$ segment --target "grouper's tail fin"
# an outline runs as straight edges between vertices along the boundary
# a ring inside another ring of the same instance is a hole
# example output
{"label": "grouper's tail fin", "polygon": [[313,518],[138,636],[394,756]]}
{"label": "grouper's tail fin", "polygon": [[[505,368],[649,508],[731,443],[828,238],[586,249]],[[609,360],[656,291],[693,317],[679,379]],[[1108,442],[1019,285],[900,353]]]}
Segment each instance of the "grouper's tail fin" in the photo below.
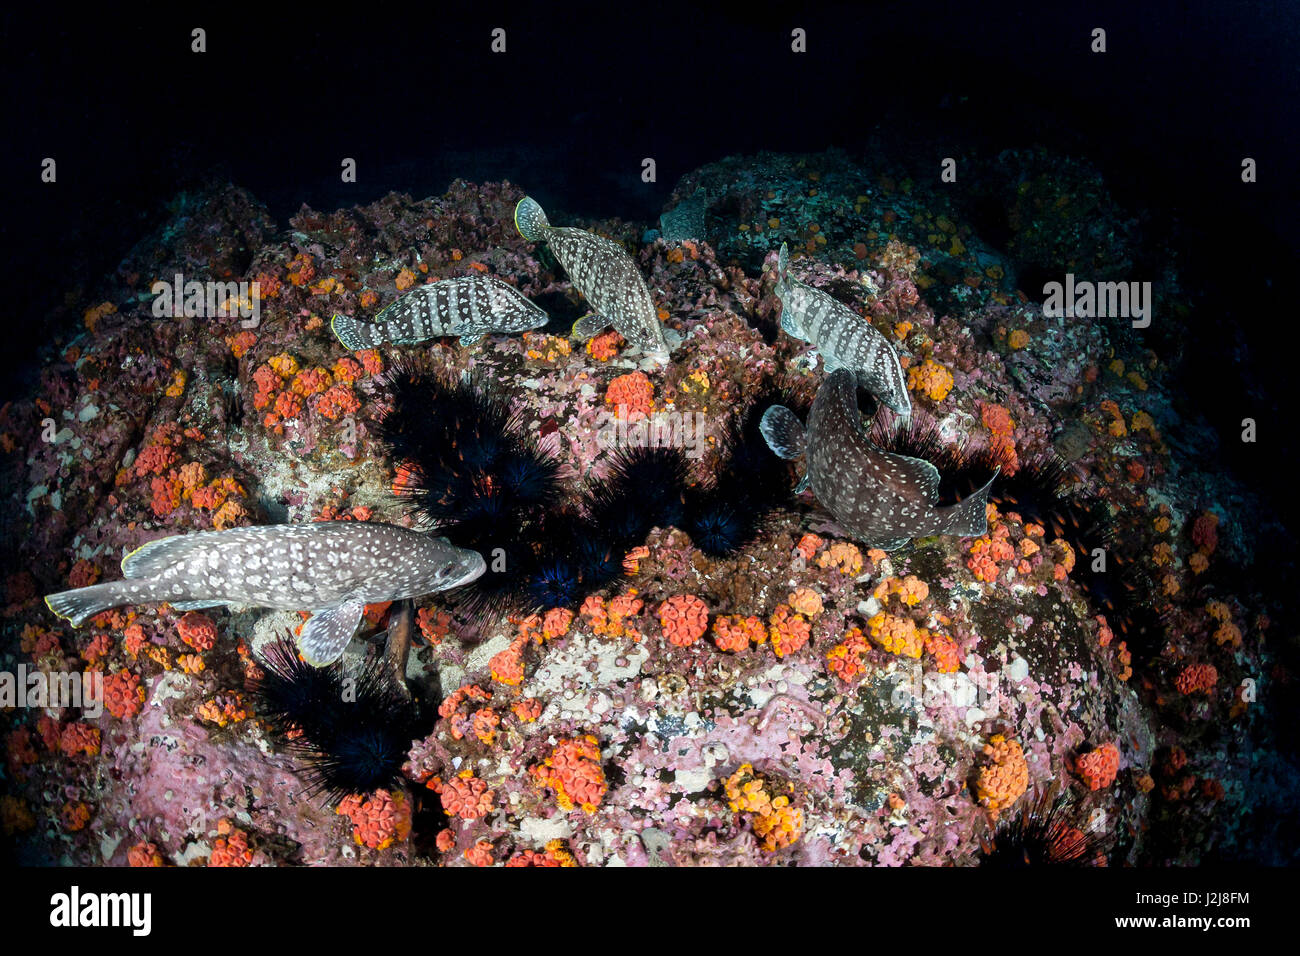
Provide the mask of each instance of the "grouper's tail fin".
{"label": "grouper's tail fin", "polygon": [[764,412],[759,425],[760,432],[773,452],[783,459],[792,460],[805,454],[806,436],[804,425],[789,408],[779,405],[773,405]]}
{"label": "grouper's tail fin", "polygon": [[981,488],[950,508],[943,533],[966,536],[982,535],[987,533],[987,517],[986,512],[989,493],[992,485],[1000,473],[1000,468],[990,480]]}
{"label": "grouper's tail fin", "polygon": [[86,619],[103,611],[129,603],[148,599],[129,596],[123,581],[113,581],[47,595],[44,600],[52,612],[79,627]]}
{"label": "grouper's tail fin", "polygon": [[515,216],[515,224],[521,236],[530,242],[540,242],[545,240],[545,230],[550,227],[549,221],[541,206],[530,197],[525,197],[516,205]]}
{"label": "grouper's tail fin", "polygon": [[331,329],[342,344],[350,350],[355,351],[374,347],[386,341],[377,323],[362,323],[352,318],[336,314],[331,321]]}

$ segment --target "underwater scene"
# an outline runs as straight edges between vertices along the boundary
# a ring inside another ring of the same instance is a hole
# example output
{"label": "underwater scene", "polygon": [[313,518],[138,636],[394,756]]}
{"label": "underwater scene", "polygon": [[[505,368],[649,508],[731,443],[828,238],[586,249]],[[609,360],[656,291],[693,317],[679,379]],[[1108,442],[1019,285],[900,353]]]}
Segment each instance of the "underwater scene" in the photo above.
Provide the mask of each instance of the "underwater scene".
{"label": "underwater scene", "polygon": [[[235,18],[170,13],[145,27],[83,23],[61,38],[6,15],[6,43],[25,46],[10,76],[40,89],[10,106],[20,130],[4,157],[15,210],[4,230],[18,281],[0,412],[0,856],[24,867],[1103,867],[1290,866],[1297,858],[1294,416],[1282,282],[1294,257],[1294,70],[1234,79],[1233,43],[1251,44],[1264,72],[1294,46],[1296,12],[1240,10],[1242,34],[1212,4],[1179,4],[1169,20],[1122,10],[951,12],[920,24],[907,4],[686,16],[633,37],[607,18],[570,27],[538,11],[453,15],[428,58],[396,22],[369,38],[270,23],[250,38]],[[158,51],[148,72],[75,80],[58,71],[106,41],[97,31]],[[261,79],[222,72],[244,57],[267,66]],[[656,50],[654,66],[619,68],[641,48]]]}

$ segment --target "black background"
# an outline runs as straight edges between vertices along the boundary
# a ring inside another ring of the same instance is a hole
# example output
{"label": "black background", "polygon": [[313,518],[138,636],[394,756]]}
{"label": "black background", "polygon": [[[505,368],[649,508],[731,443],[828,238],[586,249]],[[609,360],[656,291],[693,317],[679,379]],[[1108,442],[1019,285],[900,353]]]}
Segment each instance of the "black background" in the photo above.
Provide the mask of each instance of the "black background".
{"label": "black background", "polygon": [[[1225,438],[1221,461],[1202,464],[1234,470],[1289,518],[1294,514],[1293,297],[1289,295],[1296,243],[1300,7],[1293,3],[894,3],[754,6],[728,14],[690,4],[502,5],[312,6],[74,13],[40,5],[3,13],[4,215],[0,220],[8,275],[0,399],[29,391],[38,348],[53,341],[131,246],[165,217],[165,203],[181,189],[216,176],[246,187],[268,206],[281,227],[304,201],[321,210],[368,202],[395,188],[419,197],[442,192],[451,179],[510,179],[541,195],[563,195],[568,214],[653,221],[680,174],[731,153],[859,148],[877,139],[903,160],[937,168],[934,157],[1039,144],[1096,162],[1121,205],[1145,212],[1178,248],[1198,306],[1183,328],[1162,330],[1184,341],[1179,411],[1208,418]],[[1243,445],[1236,437],[1246,415],[1259,421],[1259,444]],[[47,155],[58,161],[58,184],[40,184],[40,162]],[[790,29],[807,29],[808,54],[790,54]],[[343,156],[358,160],[357,184],[338,181]],[[508,53],[490,54],[490,30],[507,29]],[[1243,156],[1258,160],[1259,182],[1240,181]],[[1092,28],[1107,30],[1108,53],[1089,52]],[[207,30],[207,53],[190,53],[190,29]],[[657,159],[658,183],[640,181],[640,160]],[[77,310],[56,309],[79,286]],[[1235,336],[1246,348],[1231,356],[1225,344]]]}

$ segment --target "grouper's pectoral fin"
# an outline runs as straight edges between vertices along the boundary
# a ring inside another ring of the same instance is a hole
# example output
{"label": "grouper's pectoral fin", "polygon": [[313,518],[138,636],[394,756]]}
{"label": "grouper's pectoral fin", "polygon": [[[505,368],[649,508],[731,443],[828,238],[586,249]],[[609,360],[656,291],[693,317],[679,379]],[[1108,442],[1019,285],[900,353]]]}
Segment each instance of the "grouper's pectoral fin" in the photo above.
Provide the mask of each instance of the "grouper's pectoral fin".
{"label": "grouper's pectoral fin", "polygon": [[594,312],[588,314],[577,320],[571,329],[571,337],[579,341],[585,341],[595,336],[611,325],[610,320]]}
{"label": "grouper's pectoral fin", "polygon": [[463,347],[469,347],[475,345],[484,338],[488,331],[488,329],[464,328],[459,338],[459,344]]}
{"label": "grouper's pectoral fin", "polygon": [[970,536],[987,534],[987,523],[986,516],[988,497],[992,486],[1000,473],[1000,467],[984,486],[956,504],[947,509],[942,533]]}
{"label": "grouper's pectoral fin", "polygon": [[365,605],[362,600],[350,600],[341,604],[314,612],[304,625],[298,640],[298,646],[304,660],[314,667],[326,666],[339,659],[358,627]]}
{"label": "grouper's pectoral fin", "polygon": [[794,492],[796,495],[800,494],[809,488],[811,484],[811,480],[809,475],[805,474],[800,480],[795,487]]}
{"label": "grouper's pectoral fin", "polygon": [[823,364],[825,373],[829,374],[841,368],[847,367],[835,356],[818,348]]}
{"label": "grouper's pectoral fin", "polygon": [[891,453],[881,453],[894,467],[904,480],[917,489],[924,500],[932,504],[938,500],[941,477],[937,467],[930,462],[923,459]]}
{"label": "grouper's pectoral fin", "polygon": [[780,326],[787,335],[802,341],[808,341],[808,336],[804,329],[795,316],[793,308],[787,304],[782,304]]}

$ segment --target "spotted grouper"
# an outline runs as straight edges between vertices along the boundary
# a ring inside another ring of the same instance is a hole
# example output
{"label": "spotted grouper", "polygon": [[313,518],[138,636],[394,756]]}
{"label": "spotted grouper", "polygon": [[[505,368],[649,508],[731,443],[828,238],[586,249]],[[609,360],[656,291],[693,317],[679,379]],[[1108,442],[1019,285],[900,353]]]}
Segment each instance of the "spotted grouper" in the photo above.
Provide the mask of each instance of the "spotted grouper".
{"label": "spotted grouper", "polygon": [[591,305],[593,312],[574,323],[573,336],[584,341],[611,326],[630,343],[644,352],[665,358],[680,340],[676,334],[663,328],[642,275],[622,245],[582,229],[551,226],[543,208],[534,200],[526,196],[517,205],[514,218],[518,231],[528,242],[547,243],[578,289]]}
{"label": "spotted grouper", "polygon": [[509,284],[490,276],[476,275],[443,280],[424,285],[394,302],[379,313],[371,323],[339,315],[334,316],[331,327],[342,344],[353,351],[369,348],[387,342],[397,345],[414,345],[442,335],[458,335],[461,346],[474,344],[487,334],[523,332],[543,326],[548,322],[547,313]]}
{"label": "spotted grouper", "polygon": [[924,460],[882,451],[868,440],[856,402],[856,375],[849,369],[837,369],[826,378],[814,399],[806,429],[790,409],[776,404],[764,413],[759,429],[774,452],[786,460],[806,456],[807,472],[799,488],[810,486],[816,498],[847,531],[870,547],[888,551],[898,549],[914,538],[940,534],[979,535],[987,532],[986,503],[993,480],[955,505],[937,507],[940,474],[933,464]]}
{"label": "spotted grouper", "polygon": [[166,601],[181,611],[232,604],[312,612],[297,641],[304,660],[319,667],[337,660],[356,630],[366,605],[426,595],[473,581],[486,571],[481,554],[408,529],[381,523],[344,521],[241,528],[173,536],[152,541],[130,553],[122,562],[124,579],[52,594],[44,599],[53,612],[78,626],[93,615],[120,605]]}
{"label": "spotted grouper", "polygon": [[795,279],[790,275],[788,247],[783,243],[779,255],[776,294],[782,304],[781,327],[787,334],[814,345],[821,356],[828,374],[841,367],[855,371],[859,384],[895,412],[906,418],[911,412],[910,396],[897,354],[885,337],[871,324],[828,294]]}

